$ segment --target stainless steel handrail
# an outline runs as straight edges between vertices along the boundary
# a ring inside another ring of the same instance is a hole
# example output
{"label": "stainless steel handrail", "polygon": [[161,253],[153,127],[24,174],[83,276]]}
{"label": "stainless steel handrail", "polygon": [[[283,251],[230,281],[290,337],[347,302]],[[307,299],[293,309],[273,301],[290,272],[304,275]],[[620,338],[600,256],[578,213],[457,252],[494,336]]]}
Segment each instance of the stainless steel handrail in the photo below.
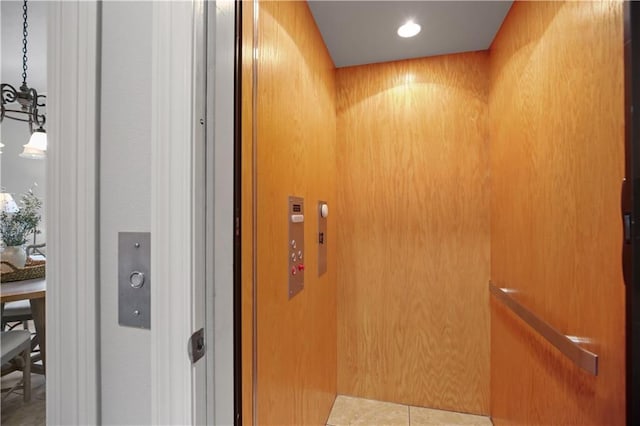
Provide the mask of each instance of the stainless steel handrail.
{"label": "stainless steel handrail", "polygon": [[489,285],[490,292],[499,300],[544,338],[578,366],[584,370],[592,374],[597,376],[598,372],[598,355],[587,350],[578,345],[576,342],[585,340],[572,336],[567,336],[541,319],[509,295],[510,290],[498,287],[490,282]]}

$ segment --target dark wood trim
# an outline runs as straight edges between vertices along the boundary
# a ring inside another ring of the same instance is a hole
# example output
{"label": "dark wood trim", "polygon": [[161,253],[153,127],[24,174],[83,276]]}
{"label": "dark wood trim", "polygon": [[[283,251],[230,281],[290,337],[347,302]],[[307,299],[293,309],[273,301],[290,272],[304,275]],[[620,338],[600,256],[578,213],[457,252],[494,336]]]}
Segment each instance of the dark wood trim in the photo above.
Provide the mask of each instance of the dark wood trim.
{"label": "dark wood trim", "polygon": [[242,119],[241,115],[242,107],[242,0],[236,0],[235,4],[234,65],[234,215],[233,294],[234,360],[234,417],[236,426],[242,425],[242,305],[241,291],[242,283],[241,277],[242,267],[241,261],[242,251],[241,237],[242,233],[241,227],[242,189],[241,183],[242,167]]}
{"label": "dark wood trim", "polygon": [[[640,424],[640,364],[640,232],[636,229],[640,219],[640,114],[634,111],[640,111],[640,80],[632,77],[640,75],[640,3],[627,1],[624,6],[625,97],[625,140],[626,159],[625,164],[625,181],[622,186],[621,195],[622,223],[624,236],[623,241],[623,269],[626,286],[626,399],[627,411],[626,415],[627,425],[636,425]],[[630,223],[625,227],[625,215]]]}

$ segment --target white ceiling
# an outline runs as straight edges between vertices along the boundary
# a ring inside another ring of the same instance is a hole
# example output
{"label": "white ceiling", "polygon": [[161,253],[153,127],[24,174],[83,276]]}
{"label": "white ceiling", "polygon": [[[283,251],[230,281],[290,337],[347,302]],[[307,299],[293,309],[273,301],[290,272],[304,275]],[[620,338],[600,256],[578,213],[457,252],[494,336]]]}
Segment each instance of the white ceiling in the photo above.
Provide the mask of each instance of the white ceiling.
{"label": "white ceiling", "polygon": [[[336,67],[341,67],[421,57],[481,50],[489,48],[513,1],[321,1],[309,1],[309,5]],[[396,32],[398,27],[410,19],[421,25],[422,30],[417,36],[407,39],[400,38]]]}

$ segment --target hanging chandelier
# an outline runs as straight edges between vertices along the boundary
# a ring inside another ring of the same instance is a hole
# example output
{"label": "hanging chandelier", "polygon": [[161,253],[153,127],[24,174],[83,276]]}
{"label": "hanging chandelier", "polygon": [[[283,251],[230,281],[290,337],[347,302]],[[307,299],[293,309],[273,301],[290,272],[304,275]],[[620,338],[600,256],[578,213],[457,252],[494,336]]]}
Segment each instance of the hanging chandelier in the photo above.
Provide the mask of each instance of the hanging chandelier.
{"label": "hanging chandelier", "polygon": [[2,101],[0,113],[0,123],[6,118],[28,123],[29,130],[31,134],[29,141],[26,145],[23,145],[24,149],[20,156],[27,158],[41,159],[45,157],[47,146],[47,138],[44,126],[46,119],[45,114],[40,112],[39,108],[45,107],[46,95],[39,95],[35,89],[28,86],[27,81],[27,61],[28,13],[27,0],[23,0],[23,7],[22,70],[22,84],[17,91],[11,84],[1,83],[1,93]]}

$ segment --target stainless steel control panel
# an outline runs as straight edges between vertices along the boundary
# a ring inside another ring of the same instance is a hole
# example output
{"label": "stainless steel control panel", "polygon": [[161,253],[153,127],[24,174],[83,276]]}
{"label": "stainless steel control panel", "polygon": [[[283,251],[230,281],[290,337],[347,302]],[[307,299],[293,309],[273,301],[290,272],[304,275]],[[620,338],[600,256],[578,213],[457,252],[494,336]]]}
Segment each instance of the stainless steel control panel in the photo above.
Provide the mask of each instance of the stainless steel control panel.
{"label": "stainless steel control panel", "polygon": [[288,202],[288,222],[289,226],[288,239],[288,295],[290,299],[300,292],[304,287],[304,277],[305,267],[304,262],[305,258],[304,243],[304,202],[303,198],[290,196]]}
{"label": "stainless steel control panel", "polygon": [[317,238],[318,246],[318,277],[327,272],[327,219],[329,212],[328,204],[324,201],[319,201],[317,209],[318,223],[318,234]]}
{"label": "stainless steel control panel", "polygon": [[118,299],[119,325],[150,329],[150,233],[126,232],[120,232],[118,246]]}

